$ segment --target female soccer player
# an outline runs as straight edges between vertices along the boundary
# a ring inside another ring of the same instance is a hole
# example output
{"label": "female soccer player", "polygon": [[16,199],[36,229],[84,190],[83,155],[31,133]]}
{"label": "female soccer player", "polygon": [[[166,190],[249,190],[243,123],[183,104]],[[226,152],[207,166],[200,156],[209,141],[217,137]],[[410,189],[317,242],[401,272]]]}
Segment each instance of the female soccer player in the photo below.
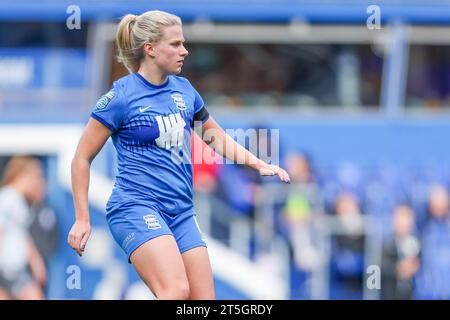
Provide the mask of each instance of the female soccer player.
{"label": "female soccer player", "polygon": [[76,220],[68,236],[68,243],[81,257],[90,235],[88,200],[89,175],[91,162],[110,136],[118,153],[118,173],[114,187],[106,208],[108,224],[114,238],[124,251],[142,279],[158,299],[214,299],[213,277],[206,246],[197,224],[193,207],[192,173],[190,135],[194,122],[202,125],[202,131],[215,130],[212,145],[216,152],[238,163],[244,163],[259,171],[261,175],[278,175],[282,181],[289,182],[288,174],[277,166],[267,164],[257,158],[227,135],[205,109],[202,98],[187,79],[178,76],[188,52],[185,47],[180,17],[161,11],[150,11],[138,16],[128,14],[120,21],[116,36],[120,60],[131,73],[116,81],[109,92],[98,100],[80,140],[72,165],[72,183]]}

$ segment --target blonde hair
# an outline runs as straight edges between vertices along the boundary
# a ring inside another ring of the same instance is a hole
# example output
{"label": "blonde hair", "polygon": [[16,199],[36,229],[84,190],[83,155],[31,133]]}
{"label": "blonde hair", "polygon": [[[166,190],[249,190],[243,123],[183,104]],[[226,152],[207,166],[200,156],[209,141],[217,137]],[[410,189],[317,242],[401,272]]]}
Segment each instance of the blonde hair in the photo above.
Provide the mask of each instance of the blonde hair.
{"label": "blonde hair", "polygon": [[148,11],[138,16],[133,14],[128,14],[123,17],[119,23],[116,35],[116,42],[118,50],[118,61],[126,67],[130,73],[137,71],[144,56],[144,52],[143,47],[146,42],[156,43],[163,37],[163,28],[175,25],[182,25],[181,19],[177,16],[163,11],[154,10],[152,11]]}
{"label": "blonde hair", "polygon": [[39,169],[41,165],[40,161],[36,158],[31,156],[25,155],[21,155],[19,156],[13,156],[8,162],[5,168],[1,184],[3,185],[8,185],[14,182],[17,178],[23,174],[28,172],[28,170],[33,169]]}

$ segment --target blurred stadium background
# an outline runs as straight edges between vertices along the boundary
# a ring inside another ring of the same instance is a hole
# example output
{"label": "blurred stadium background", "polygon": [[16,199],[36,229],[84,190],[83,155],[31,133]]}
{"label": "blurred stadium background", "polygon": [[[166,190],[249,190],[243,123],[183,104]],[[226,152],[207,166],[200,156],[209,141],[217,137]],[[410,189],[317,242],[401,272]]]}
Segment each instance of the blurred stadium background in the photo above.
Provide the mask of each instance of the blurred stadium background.
{"label": "blurred stadium background", "polygon": [[[113,183],[115,154],[110,141],[93,163],[90,192],[92,235],[84,258],[79,258],[66,243],[67,234],[75,218],[70,188],[70,164],[79,136],[94,103],[125,71],[115,60],[114,36],[117,20],[125,14],[157,9],[175,13],[183,19],[187,48],[190,52],[183,71],[202,95],[211,114],[226,128],[280,129],[280,164],[288,170],[294,183],[286,187],[270,178],[262,180],[244,167],[227,165],[196,165],[194,182],[199,223],[207,238],[215,276],[217,299],[450,299],[450,225],[448,192],[450,183],[450,2],[434,0],[359,1],[355,0],[232,0],[112,1],[17,0],[0,2],[0,173],[11,155],[23,153],[38,155],[43,162],[47,184],[46,201],[36,212],[34,236],[48,265],[48,282],[45,289],[47,299],[138,299],[150,296],[107,229],[104,208]],[[73,265],[81,269],[81,289],[71,289],[66,285]],[[67,23],[78,9],[81,17],[80,28],[69,29]],[[378,12],[381,18],[379,28],[373,28]],[[381,290],[373,277],[380,275]]]}

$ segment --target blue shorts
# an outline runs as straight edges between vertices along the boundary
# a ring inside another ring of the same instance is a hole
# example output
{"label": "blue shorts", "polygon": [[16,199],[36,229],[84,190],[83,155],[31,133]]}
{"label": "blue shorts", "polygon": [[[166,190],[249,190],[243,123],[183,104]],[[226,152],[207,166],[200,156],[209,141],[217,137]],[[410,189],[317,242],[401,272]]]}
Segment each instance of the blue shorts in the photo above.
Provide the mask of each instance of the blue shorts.
{"label": "blue shorts", "polygon": [[181,254],[195,247],[203,246],[207,247],[203,238],[195,216],[194,210],[192,209],[180,214],[169,214],[161,212],[156,208],[152,206],[147,206],[140,204],[133,204],[108,213],[106,217],[111,232],[115,240],[127,255],[129,264],[131,254],[140,246],[146,242],[159,236],[166,235],[172,235],[175,239]]}

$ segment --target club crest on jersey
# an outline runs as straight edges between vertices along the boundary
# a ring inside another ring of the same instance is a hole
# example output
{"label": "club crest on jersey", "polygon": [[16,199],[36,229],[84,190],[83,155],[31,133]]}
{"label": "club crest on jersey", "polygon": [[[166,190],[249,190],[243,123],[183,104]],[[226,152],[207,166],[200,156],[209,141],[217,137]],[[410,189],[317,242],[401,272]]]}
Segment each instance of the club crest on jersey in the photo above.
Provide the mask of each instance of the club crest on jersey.
{"label": "club crest on jersey", "polygon": [[96,104],[96,108],[97,110],[101,110],[105,108],[114,97],[115,96],[115,92],[111,90],[103,96],[98,100]]}
{"label": "club crest on jersey", "polygon": [[176,94],[172,94],[171,96],[174,101],[175,104],[179,110],[186,110],[187,108],[187,107],[182,95],[178,93],[174,93]]}

